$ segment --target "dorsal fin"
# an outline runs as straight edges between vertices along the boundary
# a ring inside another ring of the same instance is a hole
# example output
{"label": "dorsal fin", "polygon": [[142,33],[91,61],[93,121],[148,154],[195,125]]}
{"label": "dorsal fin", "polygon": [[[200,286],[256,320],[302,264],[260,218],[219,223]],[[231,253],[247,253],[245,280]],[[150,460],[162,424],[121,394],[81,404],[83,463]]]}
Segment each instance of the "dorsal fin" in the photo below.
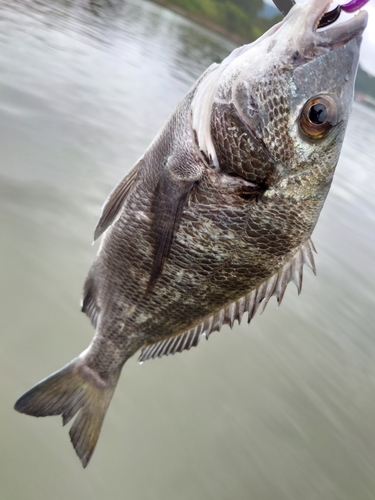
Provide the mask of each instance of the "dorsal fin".
{"label": "dorsal fin", "polygon": [[126,197],[134,184],[141,164],[141,159],[131,171],[114,189],[111,193],[103,206],[102,213],[94,232],[94,241],[111,225],[123,207]]}
{"label": "dorsal fin", "polygon": [[263,300],[262,312],[264,310],[269,300],[272,296],[276,296],[278,303],[280,304],[284,295],[287,286],[289,282],[293,282],[296,286],[299,294],[301,291],[302,285],[303,265],[306,264],[313,270],[314,274],[316,273],[313,252],[315,248],[310,238],[301,245],[290,260],[276,273],[258,287],[236,301],[229,304],[191,329],[177,336],[168,338],[155,344],[145,345],[142,350],[140,355],[139,362],[143,362],[149,359],[187,350],[199,343],[201,335],[205,335],[207,339],[213,331],[220,331],[222,325],[228,324],[232,328],[235,321],[241,322],[244,313],[248,311],[248,322],[249,324]]}

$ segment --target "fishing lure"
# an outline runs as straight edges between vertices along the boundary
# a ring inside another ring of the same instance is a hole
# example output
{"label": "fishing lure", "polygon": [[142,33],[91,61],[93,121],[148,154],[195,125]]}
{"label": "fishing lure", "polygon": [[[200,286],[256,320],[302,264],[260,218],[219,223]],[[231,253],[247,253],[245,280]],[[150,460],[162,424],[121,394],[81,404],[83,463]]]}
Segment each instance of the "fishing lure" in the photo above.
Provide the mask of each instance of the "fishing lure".
{"label": "fishing lure", "polygon": [[[318,28],[323,28],[328,26],[334,23],[339,17],[342,11],[349,13],[353,13],[362,8],[369,0],[353,0],[343,5],[339,5],[331,11],[325,13],[321,19],[319,23]],[[283,15],[286,16],[296,2],[293,0],[273,0],[274,4]]]}

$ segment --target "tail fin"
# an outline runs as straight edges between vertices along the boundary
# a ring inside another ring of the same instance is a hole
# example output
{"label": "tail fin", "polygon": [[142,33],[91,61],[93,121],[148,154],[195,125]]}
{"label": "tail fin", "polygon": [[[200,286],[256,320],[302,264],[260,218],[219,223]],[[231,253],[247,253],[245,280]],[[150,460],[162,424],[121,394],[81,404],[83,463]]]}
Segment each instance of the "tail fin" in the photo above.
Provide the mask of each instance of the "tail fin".
{"label": "tail fin", "polygon": [[111,400],[120,374],[121,369],[107,381],[101,379],[98,374],[85,365],[83,359],[80,357],[75,359],[61,369],[40,382],[23,395],[16,403],[14,408],[19,412],[35,416],[62,415],[64,425],[68,423],[79,410],[79,413],[69,432],[72,443],[84,467],[88,464],[96,445],[107,409]]}

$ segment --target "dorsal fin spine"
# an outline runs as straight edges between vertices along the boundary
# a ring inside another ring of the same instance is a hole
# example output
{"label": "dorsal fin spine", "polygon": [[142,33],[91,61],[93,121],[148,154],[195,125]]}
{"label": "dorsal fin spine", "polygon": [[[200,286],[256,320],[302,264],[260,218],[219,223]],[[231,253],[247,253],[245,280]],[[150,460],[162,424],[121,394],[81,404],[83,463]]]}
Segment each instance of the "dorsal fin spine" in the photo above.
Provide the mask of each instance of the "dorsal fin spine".
{"label": "dorsal fin spine", "polygon": [[265,293],[265,297],[264,297],[262,306],[261,313],[263,312],[269,301],[269,300],[274,293],[275,288],[277,283],[277,275],[274,275],[267,283],[267,285]]}
{"label": "dorsal fin spine", "polygon": [[311,245],[307,246],[306,250],[307,251],[303,252],[303,262],[310,267],[314,274],[316,274],[316,269],[313,255],[312,250],[316,251],[314,246],[311,241]]}
{"label": "dorsal fin spine", "polygon": [[255,313],[254,307],[255,305],[256,290],[254,290],[249,294],[248,305],[248,318],[247,322],[250,323]]}
{"label": "dorsal fin spine", "polygon": [[292,273],[291,280],[296,286],[299,294],[301,293],[302,286],[303,270],[303,258],[302,253],[303,252],[299,251],[297,256],[296,257],[296,261],[297,265],[293,269]]}
{"label": "dorsal fin spine", "polygon": [[315,266],[313,252],[315,249],[310,239],[308,239],[297,249],[288,262],[281,267],[279,271],[263,282],[258,287],[236,301],[230,303],[215,313],[204,319],[194,327],[181,334],[175,336],[150,345],[145,345],[141,353],[139,362],[159,356],[172,354],[183,350],[187,350],[199,343],[200,338],[204,333],[207,339],[213,331],[220,331],[222,324],[229,324],[232,328],[236,319],[240,322],[245,312],[248,311],[248,322],[249,324],[262,303],[262,312],[270,299],[274,295],[280,304],[282,300],[286,289],[289,282],[295,282],[299,294],[302,286],[302,268],[305,263],[315,272]]}
{"label": "dorsal fin spine", "polygon": [[245,310],[245,307],[246,297],[241,297],[238,302],[238,306],[236,318],[237,319],[239,324],[240,324]]}
{"label": "dorsal fin spine", "polygon": [[156,351],[157,351],[159,346],[157,345],[159,344],[155,344],[153,348],[152,348],[150,352],[150,356],[148,356],[154,358],[154,355]]}
{"label": "dorsal fin spine", "polygon": [[205,334],[207,341],[208,339],[209,335],[212,330],[212,329],[214,318],[215,317],[211,316],[207,319],[206,318],[205,325],[204,334]]}
{"label": "dorsal fin spine", "polygon": [[286,289],[288,282],[289,284],[290,278],[290,268],[287,268],[284,273],[280,275],[278,280],[276,290],[277,288],[277,295],[278,305],[280,305],[284,296]]}

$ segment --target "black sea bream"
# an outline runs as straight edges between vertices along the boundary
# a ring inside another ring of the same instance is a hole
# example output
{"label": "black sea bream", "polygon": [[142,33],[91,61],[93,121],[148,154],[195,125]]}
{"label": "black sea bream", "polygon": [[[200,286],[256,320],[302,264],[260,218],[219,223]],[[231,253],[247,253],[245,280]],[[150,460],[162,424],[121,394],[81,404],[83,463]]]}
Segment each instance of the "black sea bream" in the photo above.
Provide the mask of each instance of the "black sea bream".
{"label": "black sea bream", "polygon": [[261,302],[263,307],[273,294],[280,302],[289,281],[301,288],[303,263],[314,267],[310,238],[329,190],[339,156],[351,108],[362,33],[368,19],[365,11],[345,22],[321,31],[316,29],[320,20],[329,7],[330,0],[311,0],[303,5],[295,5],[284,20],[255,42],[237,49],[222,62],[209,67],[180,103],[148,149],[130,173],[114,190],[107,201],[95,232],[96,239],[104,232],[99,252],[85,283],[82,310],[88,315],[96,329],[95,337],[87,350],[59,371],[39,383],[18,400],[15,410],[35,416],[62,414],[64,425],[77,415],[70,431],[71,440],[84,467],[88,463],[95,447],[103,420],[125,361],[141,349],[141,361],[187,349],[197,344],[201,335],[208,336],[224,324],[232,325],[247,312],[250,321]]}

